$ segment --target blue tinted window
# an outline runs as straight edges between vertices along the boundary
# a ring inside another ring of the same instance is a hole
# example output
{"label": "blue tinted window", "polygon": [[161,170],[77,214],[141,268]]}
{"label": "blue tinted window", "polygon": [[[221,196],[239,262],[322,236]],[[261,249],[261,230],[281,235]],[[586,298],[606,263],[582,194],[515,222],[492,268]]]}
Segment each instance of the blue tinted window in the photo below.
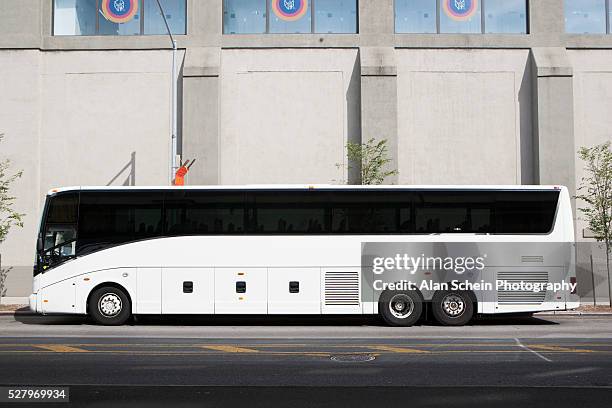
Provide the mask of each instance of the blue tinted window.
{"label": "blue tinted window", "polygon": [[484,4],[485,22],[485,33],[527,33],[527,21],[526,0],[487,0]]}
{"label": "blue tinted window", "polygon": [[[186,34],[186,0],[160,0],[167,21],[171,31],[174,34]],[[156,0],[151,0],[145,1],[144,20],[144,33],[162,35],[167,34],[167,30]]]}
{"label": "blue tinted window", "polygon": [[357,33],[357,0],[316,0],[315,9],[315,32],[320,33]]}
{"label": "blue tinted window", "polygon": [[224,25],[223,29],[225,34],[266,33],[266,0],[224,0],[223,21]]}
{"label": "blue tinted window", "polygon": [[[107,3],[103,0],[54,0],[53,35],[137,35],[146,34],[165,35],[167,31],[156,0],[111,0]],[[173,34],[186,34],[186,0],[159,0],[171,30]],[[115,16],[103,11],[105,5],[114,9]]]}
{"label": "blue tinted window", "polygon": [[312,33],[311,20],[311,4],[312,0],[269,0],[270,14],[269,33]]}
{"label": "blue tinted window", "polygon": [[527,33],[527,0],[395,0],[395,32],[400,33],[518,33]]}
{"label": "blue tinted window", "polygon": [[285,34],[298,33],[358,33],[358,0],[223,0],[223,34],[246,34],[269,33]]}
{"label": "blue tinted window", "polygon": [[597,33],[601,34],[606,33],[606,0],[565,0],[565,10],[566,32],[571,33],[584,34]]}
{"label": "blue tinted window", "polygon": [[96,2],[91,0],[86,1],[70,0],[55,0],[54,5],[54,35],[94,35],[96,32]]}
{"label": "blue tinted window", "polygon": [[397,33],[436,33],[436,0],[395,0],[395,29]]}
{"label": "blue tinted window", "polygon": [[477,0],[440,0],[440,33],[482,33],[481,12],[481,2]]}

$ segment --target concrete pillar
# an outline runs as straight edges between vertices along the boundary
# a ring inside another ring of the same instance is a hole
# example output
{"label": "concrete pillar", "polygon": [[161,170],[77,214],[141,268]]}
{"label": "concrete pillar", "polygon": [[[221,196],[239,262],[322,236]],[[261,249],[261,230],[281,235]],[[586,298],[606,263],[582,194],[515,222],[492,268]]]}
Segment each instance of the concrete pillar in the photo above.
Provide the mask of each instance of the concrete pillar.
{"label": "concrete pillar", "polygon": [[187,50],[183,72],[183,92],[182,104],[183,108],[182,129],[182,159],[197,159],[196,163],[191,169],[186,179],[188,185],[215,185],[219,183],[218,165],[219,159],[219,147],[218,143],[219,129],[219,88],[220,48],[211,47],[209,48],[191,48]]}
{"label": "concrete pillar", "polygon": [[[361,101],[361,131],[362,143],[372,138],[379,140],[384,138],[388,140],[389,153],[392,160],[390,167],[395,170],[398,166],[397,112],[397,70],[395,58],[394,39],[394,0],[359,0],[360,27]],[[397,176],[388,178],[385,183],[397,183]]]}
{"label": "concrete pillar", "polygon": [[535,1],[529,1],[529,30],[530,34],[536,34],[555,35],[565,33],[564,1],[558,0],[537,0]]}
{"label": "concrete pillar", "polygon": [[394,39],[394,27],[395,21],[394,0],[359,0],[359,24],[360,44],[363,46],[382,46],[387,45],[392,46]]}
{"label": "concrete pillar", "polygon": [[[395,61],[395,49],[390,47],[362,47],[360,51],[361,69],[361,125],[362,143],[372,138],[378,140],[387,139],[390,158],[393,159],[388,169],[398,169],[397,102],[397,69]],[[385,181],[389,184],[397,183],[399,177],[393,175]]]}
{"label": "concrete pillar", "polygon": [[575,194],[575,167],[574,116],[573,85],[573,71],[565,48],[532,48],[531,53],[533,67],[534,95],[533,105],[534,131],[534,159],[536,170],[536,182],[540,184],[559,184],[566,185],[569,189],[571,195]]}

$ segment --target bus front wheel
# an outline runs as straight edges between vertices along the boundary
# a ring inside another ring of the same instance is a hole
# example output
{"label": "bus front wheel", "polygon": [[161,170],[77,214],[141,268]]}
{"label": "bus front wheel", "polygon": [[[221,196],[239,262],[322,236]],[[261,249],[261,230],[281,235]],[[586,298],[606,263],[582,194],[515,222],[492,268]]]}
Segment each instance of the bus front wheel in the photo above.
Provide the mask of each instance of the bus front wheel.
{"label": "bus front wheel", "polygon": [[442,325],[451,326],[461,326],[467,324],[472,318],[474,314],[474,304],[468,293],[463,291],[439,291],[434,294],[431,305],[434,318]]}
{"label": "bus front wheel", "polygon": [[391,326],[401,326],[406,327],[414,325],[419,319],[422,313],[423,302],[420,295],[414,291],[384,291],[381,295],[379,301],[379,313],[385,322]]}
{"label": "bus front wheel", "polygon": [[101,287],[93,292],[90,297],[88,306],[89,314],[97,324],[112,326],[122,325],[128,320],[131,315],[131,306],[130,301],[126,293],[121,289],[113,287]]}

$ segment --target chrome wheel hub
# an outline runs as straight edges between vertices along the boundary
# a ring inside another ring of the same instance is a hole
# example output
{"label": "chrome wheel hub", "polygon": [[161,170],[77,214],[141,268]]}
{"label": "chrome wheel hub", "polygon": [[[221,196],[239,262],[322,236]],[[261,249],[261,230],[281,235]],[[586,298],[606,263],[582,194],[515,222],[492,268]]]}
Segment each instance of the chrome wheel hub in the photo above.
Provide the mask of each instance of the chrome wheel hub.
{"label": "chrome wheel hub", "polygon": [[121,312],[122,308],[122,303],[121,299],[117,294],[111,293],[107,293],[101,297],[98,303],[98,309],[100,313],[106,317],[113,317],[117,315]]}
{"label": "chrome wheel hub", "polygon": [[406,318],[412,314],[414,309],[414,303],[412,299],[408,296],[404,294],[397,294],[392,297],[389,303],[389,310],[393,316],[397,318],[402,319]]}
{"label": "chrome wheel hub", "polygon": [[455,294],[446,295],[442,301],[442,308],[445,314],[451,317],[459,317],[464,313],[465,309],[465,303],[463,299],[459,296]]}

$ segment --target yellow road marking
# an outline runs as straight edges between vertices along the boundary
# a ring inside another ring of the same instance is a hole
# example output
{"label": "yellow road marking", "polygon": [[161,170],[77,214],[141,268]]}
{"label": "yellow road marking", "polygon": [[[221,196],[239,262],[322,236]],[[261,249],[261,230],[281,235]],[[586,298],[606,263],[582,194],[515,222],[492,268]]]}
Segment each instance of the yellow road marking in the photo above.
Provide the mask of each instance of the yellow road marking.
{"label": "yellow road marking", "polygon": [[420,350],[411,348],[397,347],[385,346],[379,345],[381,346],[368,346],[368,349],[369,348],[381,351],[386,351],[396,353],[431,353],[430,351],[424,350]]}
{"label": "yellow road marking", "polygon": [[[199,348],[203,346],[214,346],[218,344],[185,344],[145,343],[73,343],[64,345],[71,347],[125,347],[129,348],[136,347],[167,348]],[[368,348],[377,347],[380,345],[347,344],[299,343],[292,344],[287,343],[255,343],[240,345],[246,348],[266,348],[313,347],[338,348]],[[482,347],[510,347],[517,346],[513,343],[410,343],[408,344],[399,344],[396,346],[409,348],[416,347],[455,347],[459,346]],[[555,345],[539,344],[534,345],[525,344],[530,347],[559,347],[564,348],[587,347],[612,347],[612,343],[560,343]],[[4,343],[0,345],[0,349],[14,347],[36,347],[41,344],[14,343]],[[388,347],[384,344],[379,346]]]}
{"label": "yellow road marking", "polygon": [[43,349],[47,351],[50,351],[62,353],[79,353],[88,352],[88,350],[86,350],[70,346],[58,344],[37,344],[39,345],[35,345],[35,347]]}
{"label": "yellow road marking", "polygon": [[[215,355],[215,352],[199,352],[177,351],[160,351],[130,350],[79,350],[77,351],[67,351],[64,353],[80,353],[85,352],[91,354],[125,354],[145,356],[188,356]],[[437,351],[425,352],[432,356],[435,355],[439,356],[443,355],[454,354],[516,354],[525,353],[525,350],[449,350],[447,351]],[[309,351],[288,351],[284,352],[280,351],[262,351],[259,355],[273,356],[294,355],[327,357],[332,355],[345,354],[353,355],[362,353],[346,352],[342,353]],[[31,354],[40,353],[40,351],[32,350],[0,350],[0,354]],[[573,352],[559,351],[546,351],[546,353],[557,354],[567,354],[580,353],[580,351]],[[588,354],[611,355],[611,351],[593,351]],[[369,355],[379,356],[381,353],[364,353]],[[410,353],[405,354],[410,355]]]}
{"label": "yellow road marking", "polygon": [[558,346],[546,345],[529,345],[529,347],[535,350],[540,351],[551,351],[558,352],[581,353],[590,353],[594,352],[594,350],[586,349],[581,349],[562,347]]}
{"label": "yellow road marking", "polygon": [[257,353],[260,351],[258,350],[249,348],[239,347],[227,345],[203,345],[202,348],[213,350],[226,352],[231,353]]}

